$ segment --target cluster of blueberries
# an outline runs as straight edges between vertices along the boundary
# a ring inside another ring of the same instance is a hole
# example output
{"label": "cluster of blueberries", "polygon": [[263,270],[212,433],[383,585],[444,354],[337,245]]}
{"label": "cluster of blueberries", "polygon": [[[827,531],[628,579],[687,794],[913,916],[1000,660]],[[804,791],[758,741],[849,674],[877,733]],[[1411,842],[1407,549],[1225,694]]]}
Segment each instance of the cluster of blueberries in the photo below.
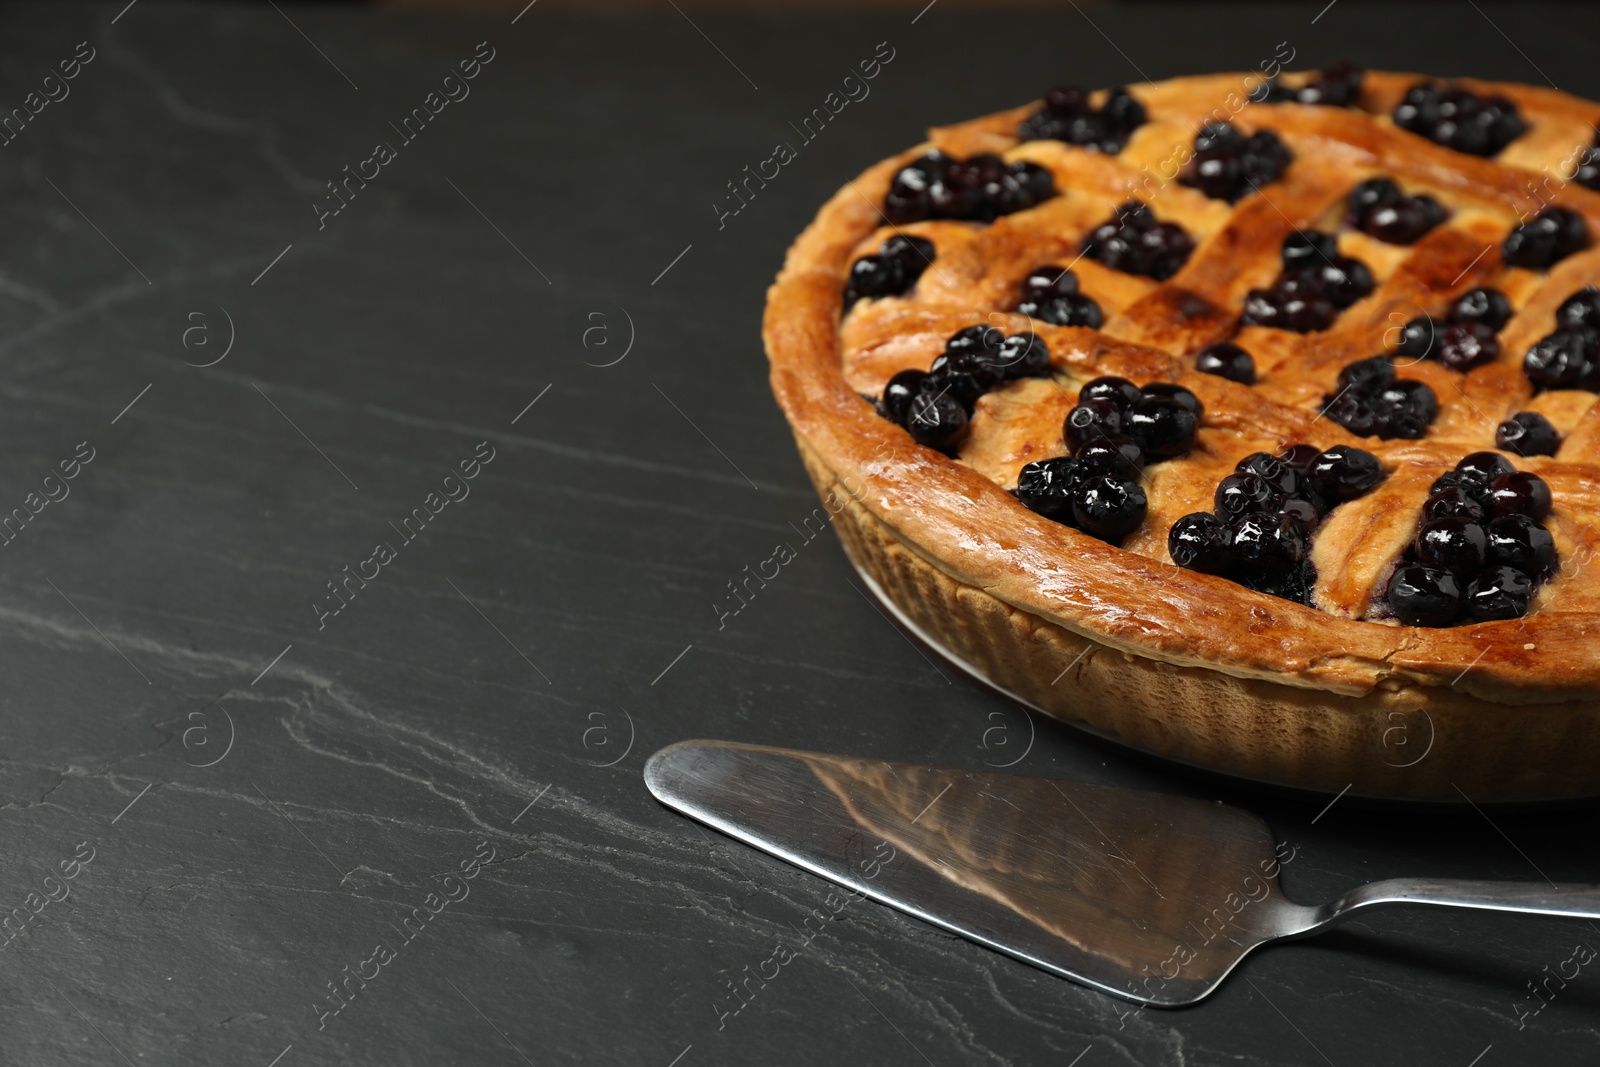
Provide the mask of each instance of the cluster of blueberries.
{"label": "cluster of blueberries", "polygon": [[990,222],[996,218],[1035,206],[1055,194],[1054,177],[1048,169],[1026,160],[1008,164],[998,156],[984,152],[960,161],[936,149],[910,163],[895,174],[882,209],[890,222],[897,225],[934,218]]}
{"label": "cluster of blueberries", "polygon": [[1375,283],[1370,271],[1361,260],[1339,254],[1335,236],[1314,230],[1296,230],[1285,237],[1281,251],[1282,271],[1270,289],[1250,289],[1245,299],[1241,323],[1280,328],[1302,333],[1328,329],[1339,313],[1372,292]]}
{"label": "cluster of blueberries", "polygon": [[1557,329],[1531,346],[1524,358],[1523,372],[1538,390],[1580,388],[1600,393],[1600,291],[1591,286],[1581,289],[1563,302],[1556,314]]}
{"label": "cluster of blueberries", "polygon": [[901,295],[912,286],[931,262],[936,253],[934,242],[924,238],[897,233],[883,242],[878,254],[865,256],[855,261],[844,289],[844,303],[846,310],[862,298]]}
{"label": "cluster of blueberries", "polygon": [[881,415],[906,428],[916,442],[945,452],[957,444],[965,431],[979,396],[1000,384],[1025,377],[1043,377],[1049,373],[1050,361],[1048,346],[1031,331],[1007,336],[994,326],[978,325],[965,328],[947,340],[944,353],[935,359],[928,372],[908,368],[895,374],[886,385],[879,407]]}
{"label": "cluster of blueberries", "polygon": [[1456,300],[1447,314],[1441,330],[1428,315],[1413,318],[1401,328],[1397,354],[1417,360],[1434,359],[1450,369],[1464,372],[1493,361],[1499,355],[1500,347],[1496,334],[1512,316],[1512,305],[1502,292],[1490,288],[1478,288],[1464,294]]}
{"label": "cluster of blueberries", "polygon": [[1078,279],[1070,269],[1054,265],[1037,267],[1027,275],[1022,284],[1022,299],[1017,308],[1018,313],[1055,325],[1064,326],[1079,326],[1098,330],[1103,320],[1101,308],[1092,298],[1079,293]]}
{"label": "cluster of blueberries", "polygon": [[1541,522],[1551,511],[1551,489],[1538,475],[1517,471],[1505,457],[1495,452],[1479,452],[1464,457],[1453,471],[1438,477],[1422,510],[1422,522],[1406,556],[1387,583],[1388,605],[1402,624],[1443,628],[1468,619],[1481,622],[1525,616],[1539,582],[1554,572],[1558,561],[1553,539]]}
{"label": "cluster of blueberries", "polygon": [[1278,180],[1293,158],[1287,146],[1270,130],[1260,130],[1247,138],[1229,122],[1210,122],[1198,132],[1193,142],[1194,152],[1179,177],[1181,183],[1194,187],[1210,198],[1234,202],[1263,186]]}
{"label": "cluster of blueberries", "polygon": [[1260,103],[1295,103],[1339,107],[1350,107],[1359,96],[1365,71],[1347,61],[1338,61],[1316,73],[1298,89],[1291,89],[1281,85],[1276,77],[1268,79],[1251,94],[1251,100]]}
{"label": "cluster of blueberries", "polygon": [[1158,222],[1146,203],[1138,200],[1131,200],[1116,208],[1111,218],[1094,228],[1083,242],[1082,255],[1115,270],[1165,281],[1183,266],[1194,248],[1194,240],[1180,225],[1170,222]]}
{"label": "cluster of blueberries", "polygon": [[1233,342],[1219,342],[1203,347],[1196,355],[1195,364],[1197,371],[1252,386],[1257,378],[1254,357],[1246,350]]}
{"label": "cluster of blueberries", "polygon": [[1566,208],[1549,207],[1512,229],[1502,244],[1502,258],[1506,265],[1534,270],[1545,270],[1560,260],[1589,246],[1590,240],[1586,223],[1581,215]]}
{"label": "cluster of blueberries", "polygon": [[1309,557],[1313,533],[1333,507],[1363,495],[1383,480],[1385,474],[1376,455],[1344,445],[1321,451],[1308,444],[1294,444],[1277,457],[1260,451],[1244,458],[1216,487],[1213,512],[1194,512],[1175,521],[1168,535],[1168,550],[1173,561],[1180,567],[1225,577],[1258,591],[1309,605],[1316,574]]}
{"label": "cluster of blueberries", "polygon": [[1426,194],[1406,196],[1395,182],[1386,178],[1373,178],[1358,184],[1348,196],[1349,221],[1352,226],[1380,240],[1397,245],[1411,245],[1446,219],[1448,212],[1435,198]]}
{"label": "cluster of blueberries", "polygon": [[1470,154],[1488,157],[1498,154],[1503,148],[1527,129],[1513,102],[1502,96],[1480,96],[1464,89],[1428,81],[1411,87],[1393,111],[1392,117],[1397,126],[1447,147]]}
{"label": "cluster of blueberries", "polygon": [[1389,439],[1422,439],[1438,412],[1438,398],[1426,383],[1411,379],[1398,379],[1389,356],[1381,355],[1351,363],[1342,369],[1337,380],[1338,392],[1325,398],[1322,413],[1354,434]]}
{"label": "cluster of blueberries", "polygon": [[1146,465],[1186,453],[1193,447],[1203,407],[1194,393],[1173,383],[1150,383],[1142,388],[1127,379],[1107,375],[1084,384],[1062,430],[1071,455],[1028,463],[1019,472],[1016,496],[1030,510],[1116,545],[1143,523],[1148,501],[1139,479]]}
{"label": "cluster of blueberries", "polygon": [[1018,135],[1021,140],[1056,140],[1097,150],[1107,154],[1116,154],[1121,151],[1134,130],[1146,122],[1147,116],[1144,107],[1122,87],[1111,89],[1099,110],[1090,106],[1088,93],[1077,85],[1053,88],[1045,95],[1043,108],[1020,123]]}

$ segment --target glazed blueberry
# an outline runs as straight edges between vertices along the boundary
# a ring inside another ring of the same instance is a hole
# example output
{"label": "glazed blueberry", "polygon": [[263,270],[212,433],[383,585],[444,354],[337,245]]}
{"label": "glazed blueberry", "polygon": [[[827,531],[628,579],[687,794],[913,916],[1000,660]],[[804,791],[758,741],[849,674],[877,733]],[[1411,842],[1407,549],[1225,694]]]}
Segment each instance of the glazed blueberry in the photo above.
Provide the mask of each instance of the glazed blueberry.
{"label": "glazed blueberry", "polygon": [[1432,389],[1423,382],[1402,378],[1379,392],[1374,402],[1376,429],[1380,436],[1389,439],[1421,439],[1438,412],[1438,400]]}
{"label": "glazed blueberry", "polygon": [[1527,472],[1514,471],[1496,477],[1491,484],[1485,498],[1485,508],[1492,517],[1521,514],[1538,522],[1543,519],[1551,512],[1552,498],[1548,483],[1538,476]]}
{"label": "glazed blueberry", "polygon": [[1542,389],[1559,389],[1574,388],[1580,385],[1590,370],[1584,337],[1578,332],[1562,329],[1548,335],[1530,347],[1524,358],[1523,371],[1532,384]]}
{"label": "glazed blueberry", "polygon": [[1499,343],[1493,328],[1485,323],[1476,321],[1458,321],[1447,324],[1438,336],[1433,355],[1443,365],[1453,370],[1464,372],[1493,361],[1499,354]]}
{"label": "glazed blueberry", "polygon": [[1133,200],[1120,205],[1109,220],[1095,227],[1083,242],[1082,255],[1115,270],[1165,280],[1177,272],[1187,260],[1194,247],[1193,240],[1182,227],[1174,223],[1159,223],[1144,202]]}
{"label": "glazed blueberry", "polygon": [[1370,392],[1354,389],[1349,389],[1325,398],[1322,413],[1357,436],[1374,436],[1380,432],[1374,397]]}
{"label": "glazed blueberry", "polygon": [[1276,77],[1265,79],[1250,92],[1249,99],[1258,103],[1290,103],[1342,107],[1351,106],[1360,94],[1364,70],[1345,61],[1338,61],[1315,73],[1298,89],[1291,89],[1282,85]]}
{"label": "glazed blueberry", "polygon": [[1275,76],[1263,80],[1252,90],[1248,97],[1252,102],[1274,104],[1292,102],[1296,102],[1296,92],[1282,85]]}
{"label": "glazed blueberry", "polygon": [[1019,501],[1031,510],[1048,518],[1071,525],[1073,521],[1072,498],[1073,490],[1082,473],[1082,468],[1075,458],[1064,456],[1026,464],[1019,473],[1016,493]]}
{"label": "glazed blueberry", "polygon": [[1161,397],[1173,399],[1191,412],[1197,420],[1204,415],[1204,407],[1197,395],[1188,389],[1175,383],[1161,382],[1153,382],[1145,385],[1142,389],[1144,395],[1150,397]]}
{"label": "glazed blueberry", "polygon": [[1050,356],[1048,348],[1044,341],[1031,332],[1024,332],[1007,337],[1002,343],[993,358],[1002,371],[1005,379],[1013,380],[1025,377],[1039,377],[1048,374],[1050,367]]}
{"label": "glazed blueberry", "polygon": [[884,388],[882,400],[882,413],[894,423],[904,425],[911,402],[922,390],[927,374],[919,370],[909,369],[898,372],[892,377]]}
{"label": "glazed blueberry", "polygon": [[1600,290],[1593,286],[1587,286],[1571,295],[1559,306],[1556,316],[1557,325],[1564,328],[1600,328]]}
{"label": "glazed blueberry", "polygon": [[1526,515],[1514,514],[1492,519],[1486,527],[1489,547],[1489,561],[1491,565],[1515,567],[1536,580],[1549,576],[1556,568],[1558,559],[1552,536],[1547,529]]}
{"label": "glazed blueberry", "polygon": [[1353,188],[1347,199],[1350,221],[1358,220],[1364,212],[1374,207],[1397,203],[1406,198],[1396,183],[1387,178],[1378,177],[1364,181]]}
{"label": "glazed blueberry", "polygon": [[1523,456],[1554,455],[1561,442],[1560,434],[1545,416],[1535,412],[1525,411],[1513,415],[1498,425],[1496,432],[1496,447]]}
{"label": "glazed blueberry", "polygon": [[1176,273],[1185,263],[1194,249],[1194,240],[1179,224],[1172,222],[1162,222],[1154,225],[1139,235],[1139,251],[1141,255],[1134,261],[1139,268],[1133,272],[1164,281]]}
{"label": "glazed blueberry", "polygon": [[1307,479],[1313,491],[1330,503],[1345,502],[1363,495],[1382,481],[1384,474],[1380,461],[1372,453],[1349,446],[1337,445],[1320,453],[1308,465],[1306,471]]}
{"label": "glazed blueberry", "polygon": [[1296,95],[1296,101],[1302,104],[1341,107],[1351,106],[1360,94],[1364,73],[1363,69],[1347,61],[1339,60],[1314,74],[1300,89]]}
{"label": "glazed blueberry", "polygon": [[1308,537],[1322,517],[1322,510],[1316,502],[1299,497],[1290,497],[1280,503],[1277,513],[1280,519],[1288,519],[1296,523]]}
{"label": "glazed blueberry", "polygon": [[1037,165],[1022,163],[1008,165],[995,155],[981,154],[959,161],[939,152],[931,152],[903,167],[894,177],[884,202],[884,214],[893,225],[929,218],[948,218],[990,221],[999,216],[1030,207],[1055,194],[1051,172]]}
{"label": "glazed blueberry", "polygon": [[1292,154],[1286,145],[1271,130],[1260,130],[1247,139],[1241,161],[1243,186],[1238,192],[1238,196],[1246,195],[1278,180],[1292,161]]}
{"label": "glazed blueberry", "polygon": [[1147,498],[1143,489],[1137,482],[1103,474],[1092,474],[1079,481],[1073,495],[1073,513],[1078,527],[1085,532],[1113,544],[1118,544],[1130,533],[1141,525],[1147,512]]}
{"label": "glazed blueberry", "polygon": [[1439,89],[1432,83],[1421,83],[1408,90],[1392,114],[1392,119],[1400,128],[1427,136],[1439,118]]}
{"label": "glazed blueberry", "polygon": [[1269,580],[1282,576],[1307,558],[1309,551],[1309,540],[1298,524],[1265,511],[1242,514],[1232,525],[1233,555],[1237,564],[1247,575]]}
{"label": "glazed blueberry", "polygon": [[1004,339],[1004,333],[993,325],[980,324],[964,328],[953,335],[946,342],[944,350],[948,353],[979,350],[998,351]]}
{"label": "glazed blueberry", "polygon": [[1168,458],[1186,453],[1193,447],[1198,421],[1194,412],[1173,397],[1145,395],[1129,408],[1123,422],[1123,431],[1137,443],[1146,455],[1157,459]]}
{"label": "glazed blueberry", "polygon": [[1463,594],[1457,580],[1449,572],[1421,565],[1401,566],[1391,578],[1387,588],[1387,600],[1401,623],[1411,626],[1444,627],[1452,625],[1459,620],[1464,610]]}
{"label": "glazed blueberry", "polygon": [[911,400],[907,411],[906,428],[918,443],[937,449],[943,450],[953,445],[966,429],[968,422],[968,410],[949,392],[931,392],[923,391]]}
{"label": "glazed blueberry", "polygon": [[1482,156],[1494,156],[1526,129],[1513,104],[1502,96],[1479,97],[1468,91],[1424,81],[1410,88],[1392,114],[1393,121],[1402,128],[1459,151]]}
{"label": "glazed blueberry", "polygon": [[1226,151],[1237,152],[1242,151],[1245,145],[1245,138],[1235,127],[1225,122],[1212,122],[1207,124],[1197,132],[1194,142],[1195,150],[1201,152]]}
{"label": "glazed blueberry", "polygon": [[1482,500],[1486,495],[1492,482],[1504,474],[1514,473],[1515,468],[1506,457],[1494,451],[1481,451],[1464,456],[1456,465],[1457,484],[1476,499]]}
{"label": "glazed blueberry", "polygon": [[1407,408],[1423,420],[1424,424],[1430,423],[1437,415],[1439,408],[1437,397],[1433,390],[1423,382],[1411,379],[1397,379],[1394,383],[1382,390],[1379,397],[1381,404],[1389,404],[1400,405]]}
{"label": "glazed blueberry", "polygon": [[933,241],[920,236],[897,233],[886,239],[880,247],[880,255],[899,261],[906,270],[909,275],[920,275],[936,255],[936,247]]}
{"label": "glazed blueberry", "polygon": [[1582,154],[1575,167],[1572,180],[1587,188],[1600,190],[1600,149],[1600,131],[1597,131],[1594,145]]}
{"label": "glazed blueberry", "polygon": [[1254,384],[1256,375],[1253,357],[1246,350],[1230,342],[1219,342],[1201,349],[1196,355],[1195,367],[1198,371],[1248,385]]}
{"label": "glazed blueberry", "polygon": [[1455,322],[1472,322],[1484,325],[1492,332],[1497,332],[1509,321],[1513,310],[1509,300],[1498,290],[1490,288],[1478,288],[1463,294],[1452,307],[1448,317]]}
{"label": "glazed blueberry", "polygon": [[979,397],[999,381],[997,370],[989,361],[990,353],[979,351],[956,351],[942,354],[934,360],[923,388],[923,393],[948,395],[963,407],[970,416]]}
{"label": "glazed blueberry", "polygon": [[1436,328],[1432,319],[1425,315],[1410,319],[1400,330],[1397,353],[1415,360],[1427,359],[1431,354],[1435,343]]}
{"label": "glazed blueberry", "polygon": [[1214,495],[1214,509],[1217,515],[1228,521],[1250,513],[1276,511],[1283,495],[1265,479],[1251,472],[1241,472],[1224,477],[1219,483]]}
{"label": "glazed blueberry", "polygon": [[1374,287],[1374,279],[1365,264],[1351,257],[1335,256],[1331,262],[1321,265],[1317,270],[1323,294],[1336,308],[1344,309],[1371,293]]}
{"label": "glazed blueberry", "polygon": [[1130,438],[1120,433],[1088,439],[1074,451],[1074,457],[1085,469],[1093,469],[1099,473],[1111,474],[1123,479],[1136,481],[1142,474],[1143,453],[1139,446]]}
{"label": "glazed blueberry", "polygon": [[1320,267],[1334,260],[1338,255],[1337,243],[1333,235],[1314,230],[1295,230],[1282,239],[1281,256],[1283,270],[1293,272]]}
{"label": "glazed blueberry", "polygon": [[1078,279],[1070,269],[1060,266],[1049,265],[1036,268],[1027,275],[1022,286],[1024,300],[1046,300],[1050,298],[1072,296],[1078,293]]}
{"label": "glazed blueberry", "polygon": [[1289,446],[1278,456],[1301,473],[1306,473],[1310,465],[1321,453],[1315,446],[1304,443],[1297,443]]}
{"label": "glazed blueberry", "polygon": [[1209,197],[1232,202],[1279,178],[1291,160],[1291,153],[1272,132],[1263,130],[1246,139],[1228,122],[1212,122],[1203,127],[1194,139],[1194,154],[1180,177],[1181,182],[1196,188]]}
{"label": "glazed blueberry", "polygon": [[929,217],[931,210],[931,197],[929,188],[933,183],[942,181],[952,160],[942,152],[931,151],[901,169],[892,180],[890,189],[885,199],[885,213],[893,224],[915,221]]}
{"label": "glazed blueberry", "polygon": [[993,153],[979,153],[963,159],[954,159],[948,164],[947,175],[953,178],[964,179],[974,183],[980,183],[998,180],[1006,171],[1006,163]]}
{"label": "glazed blueberry", "polygon": [[1558,261],[1586,247],[1590,243],[1587,228],[1582,216],[1568,209],[1549,206],[1532,219],[1515,227],[1502,244],[1502,257],[1508,265],[1536,270],[1546,269]]}
{"label": "glazed blueberry", "polygon": [[1054,195],[1054,175],[1048,168],[1029,161],[1016,161],[1009,165],[1010,174],[1030,201],[1026,206],[1030,206],[1048,199]]}
{"label": "glazed blueberry", "polygon": [[1019,304],[1017,311],[1022,314],[1057,326],[1080,326],[1098,330],[1104,320],[1099,305],[1092,299],[1081,294],[1039,300],[1028,299]]}
{"label": "glazed blueberry", "polygon": [[1142,398],[1144,394],[1136,384],[1124,378],[1113,376],[1104,376],[1092,380],[1084,385],[1079,391],[1078,400],[1080,404],[1090,400],[1106,400],[1112,402],[1121,410],[1125,410]]}
{"label": "glazed blueberry", "polygon": [[1064,422],[1063,435],[1068,446],[1075,450],[1092,438],[1121,434],[1123,430],[1123,416],[1121,410],[1111,401],[1100,399],[1092,399],[1080,403],[1070,411]]}
{"label": "glazed blueberry", "polygon": [[853,262],[844,291],[844,300],[847,308],[862,298],[896,295],[905,291],[907,284],[904,266],[899,260],[876,255],[868,255]]}
{"label": "glazed blueberry", "polygon": [[1090,108],[1087,92],[1077,86],[1063,86],[1051,90],[1045,95],[1043,108],[1023,121],[1017,131],[1021,140],[1056,139],[1110,154],[1120,152],[1131,133],[1146,122],[1146,112],[1138,100],[1121,87],[1111,89],[1099,110]]}
{"label": "glazed blueberry", "polygon": [[1130,131],[1146,123],[1146,111],[1142,104],[1122,87],[1116,87],[1109,91],[1101,110],[1113,128]]}
{"label": "glazed blueberry", "polygon": [[886,194],[883,207],[885,217],[893,224],[899,225],[929,218],[931,214],[931,199],[925,185],[911,183],[903,180],[907,172],[902,171]]}
{"label": "glazed blueberry", "polygon": [[1419,381],[1393,378],[1393,369],[1386,357],[1374,357],[1347,366],[1340,374],[1340,392],[1325,398],[1324,413],[1353,433],[1365,436],[1375,435],[1385,439],[1420,439],[1439,410],[1437,399],[1430,387]]}
{"label": "glazed blueberry", "polygon": [[1048,109],[1068,114],[1083,113],[1090,110],[1088,92],[1080,87],[1070,85],[1054,87],[1045,94],[1045,104]]}
{"label": "glazed blueberry", "polygon": [[1392,384],[1397,378],[1391,361],[1387,356],[1375,356],[1348,364],[1338,373],[1337,384],[1340,389],[1378,389]]}
{"label": "glazed blueberry", "polygon": [[1467,588],[1466,603],[1468,612],[1475,621],[1492,621],[1519,618],[1526,614],[1533,594],[1533,582],[1528,575],[1517,569],[1501,566],[1486,569],[1473,579]]}
{"label": "glazed blueberry", "polygon": [[1248,578],[1244,578],[1244,584],[1258,591],[1283,598],[1306,606],[1315,606],[1313,598],[1318,573],[1308,557],[1289,569],[1287,573],[1278,576],[1268,582],[1253,582]]}
{"label": "glazed blueberry", "polygon": [[1168,548],[1172,561],[1180,567],[1210,574],[1224,574],[1229,570],[1232,560],[1232,535],[1229,526],[1212,514],[1200,512],[1183,516],[1174,523],[1169,533]]}
{"label": "glazed blueberry", "polygon": [[1309,486],[1302,472],[1284,460],[1265,452],[1256,452],[1239,461],[1236,467],[1236,473],[1253,473],[1265,480],[1282,497],[1299,497]]}
{"label": "glazed blueberry", "polygon": [[1331,301],[1316,295],[1303,295],[1286,292],[1281,285],[1268,290],[1250,290],[1246,296],[1241,323],[1274,327],[1301,333],[1316,332],[1328,328],[1336,318],[1337,310]]}
{"label": "glazed blueberry", "polygon": [[1400,245],[1411,245],[1445,220],[1446,211],[1437,200],[1425,194],[1413,197],[1404,197],[1389,203],[1378,204],[1364,210],[1356,219],[1357,228],[1385,242]]}
{"label": "glazed blueberry", "polygon": [[1431,493],[1422,510],[1423,523],[1440,518],[1457,518],[1480,524],[1487,520],[1485,510],[1479,502],[1459,487],[1447,487],[1441,490]]}
{"label": "glazed blueberry", "polygon": [[1489,154],[1496,154],[1507,144],[1526,130],[1526,125],[1517,113],[1514,103],[1505,97],[1496,95],[1485,98],[1481,101],[1478,122],[1487,132]]}
{"label": "glazed blueberry", "polygon": [[1487,557],[1487,533],[1482,525],[1460,517],[1445,516],[1423,523],[1416,534],[1414,548],[1418,560],[1425,565],[1449,571],[1459,577],[1467,577],[1482,569]]}
{"label": "glazed blueberry", "polygon": [[1313,230],[1298,230],[1287,235],[1282,245],[1283,270],[1270,288],[1253,290],[1246,294],[1241,322],[1287,329],[1303,333],[1323,330],[1331,325],[1339,312],[1369,294],[1374,286],[1374,279],[1365,264],[1351,257],[1338,255],[1336,242],[1332,235]]}

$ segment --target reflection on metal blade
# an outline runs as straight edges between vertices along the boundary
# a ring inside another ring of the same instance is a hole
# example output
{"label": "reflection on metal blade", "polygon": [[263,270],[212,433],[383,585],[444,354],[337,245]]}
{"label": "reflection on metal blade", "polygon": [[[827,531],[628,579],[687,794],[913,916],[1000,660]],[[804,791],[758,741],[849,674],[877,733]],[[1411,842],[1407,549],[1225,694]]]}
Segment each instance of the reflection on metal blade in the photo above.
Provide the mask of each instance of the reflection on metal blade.
{"label": "reflection on metal blade", "polygon": [[1112,994],[1164,1007],[1191,1003],[1207,995],[1247,951],[1270,938],[1250,921],[1285,903],[1277,886],[1273,836],[1263,822],[1247,812],[1204,801],[1068,782],[707,741],[688,741],[657,751],[644,768],[648,788],[664,803],[741,841],[1001,952]]}

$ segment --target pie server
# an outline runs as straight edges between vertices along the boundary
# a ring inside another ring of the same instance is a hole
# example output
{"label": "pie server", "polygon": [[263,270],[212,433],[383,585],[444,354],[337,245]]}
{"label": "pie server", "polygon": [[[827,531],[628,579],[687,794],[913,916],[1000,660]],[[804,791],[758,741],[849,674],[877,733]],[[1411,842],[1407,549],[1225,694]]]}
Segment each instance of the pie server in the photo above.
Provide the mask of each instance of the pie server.
{"label": "pie server", "polygon": [[1359,887],[1321,908],[1294,904],[1278,888],[1278,870],[1296,856],[1257,816],[1220,803],[1104,786],[695,739],[667,746],[646,761],[644,781],[661,802],[736,839],[975,942],[1101,991],[1158,1007],[1190,1005],[1208,996],[1249,951],[1265,943],[1320,933],[1358,909],[1380,904],[1421,904],[1600,919],[1600,886],[1431,879],[1390,879]]}

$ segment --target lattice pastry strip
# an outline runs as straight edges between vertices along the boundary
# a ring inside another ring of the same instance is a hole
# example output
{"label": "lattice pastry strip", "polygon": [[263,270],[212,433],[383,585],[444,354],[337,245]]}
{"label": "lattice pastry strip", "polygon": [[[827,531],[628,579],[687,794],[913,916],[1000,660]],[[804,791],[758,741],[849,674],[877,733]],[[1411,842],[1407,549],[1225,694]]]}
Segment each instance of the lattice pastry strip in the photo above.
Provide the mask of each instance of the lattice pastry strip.
{"label": "lattice pastry strip", "polygon": [[[1032,330],[1049,348],[1049,375],[1001,383],[976,399],[956,459],[1012,491],[1024,466],[1069,454],[1061,427],[1085,383],[1102,376],[1182,384],[1205,405],[1190,451],[1139,471],[1148,503],[1143,522],[1120,542],[1124,550],[1170,564],[1168,532],[1180,517],[1209,508],[1213,489],[1244,457],[1297,445],[1356,447],[1378,456],[1388,477],[1367,495],[1332,507],[1321,520],[1310,553],[1318,577],[1309,602],[1326,612],[1354,619],[1382,613],[1383,585],[1411,544],[1429,488],[1465,454],[1494,446],[1497,425],[1517,411],[1543,415],[1562,437],[1554,457],[1518,458],[1516,467],[1539,473],[1555,496],[1547,527],[1563,560],[1589,560],[1600,546],[1600,408],[1593,393],[1566,388],[1538,392],[1522,370],[1523,352],[1557,327],[1557,310],[1572,292],[1600,282],[1600,245],[1569,256],[1545,272],[1507,265],[1500,247],[1513,227],[1551,204],[1570,209],[1600,235],[1600,194],[1546,178],[1592,140],[1600,109],[1558,94],[1520,88],[1509,91],[1527,127],[1495,160],[1470,156],[1404,132],[1388,116],[1418,79],[1369,73],[1354,110],[1243,101],[1224,115],[1243,134],[1272,131],[1294,156],[1281,178],[1230,204],[1168,177],[1175,154],[1227,94],[1252,85],[1236,76],[1180,79],[1130,90],[1148,114],[1116,156],[1053,141],[1019,141],[1015,132],[1032,107],[930,132],[932,146],[959,159],[986,153],[1047,169],[1057,195],[986,224],[938,220],[883,227],[855,249],[864,258],[898,234],[927,240],[935,250],[908,291],[847,307],[839,336],[846,379],[860,394],[877,399],[900,371],[931,369],[959,330],[988,326],[1007,336]],[[1441,321],[1463,295],[1489,286],[1505,294],[1512,312],[1498,332],[1499,354],[1464,373],[1418,358],[1395,357],[1396,374],[1430,388],[1438,406],[1423,440],[1386,440],[1352,433],[1323,414],[1350,364],[1392,351],[1407,324],[1423,316]],[[1322,330],[1297,332],[1239,321],[1249,293],[1275,284],[1284,240],[1307,230],[1336,234],[1337,255],[1360,261],[1371,275],[1372,287]],[[1086,255],[1085,236],[1131,198],[1144,201],[1158,221],[1180,225],[1194,243],[1186,262],[1166,281],[1112,269]],[[1347,200],[1355,186],[1375,178],[1391,179],[1407,197],[1432,196],[1449,216],[1409,245],[1388,243],[1346,225]],[[1098,328],[1053,325],[1017,312],[1029,273],[1048,264],[1069,269],[1104,318]],[[1584,566],[1566,566],[1542,584],[1535,605],[1542,612],[1600,611],[1600,576]],[[1227,339],[1254,355],[1254,387],[1195,372],[1195,352]],[[1463,82],[1468,89],[1508,93],[1505,87]]]}

